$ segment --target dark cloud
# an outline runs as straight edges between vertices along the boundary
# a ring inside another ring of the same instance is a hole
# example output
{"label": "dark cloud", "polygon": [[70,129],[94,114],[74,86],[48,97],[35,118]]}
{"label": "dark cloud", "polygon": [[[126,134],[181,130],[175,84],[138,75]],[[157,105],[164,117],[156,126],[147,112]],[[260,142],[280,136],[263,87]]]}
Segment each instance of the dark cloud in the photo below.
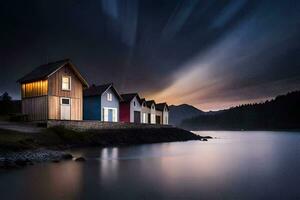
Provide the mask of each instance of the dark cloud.
{"label": "dark cloud", "polygon": [[[260,98],[297,87],[297,79],[300,75],[299,57],[300,17],[300,2],[291,0],[283,1],[231,0],[221,1],[203,0],[185,1],[171,1],[167,0],[153,1],[131,0],[98,0],[90,1],[68,0],[63,1],[59,0],[45,1],[34,0],[30,1],[9,1],[1,2],[0,13],[1,30],[0,35],[0,55],[1,77],[0,92],[7,91],[19,97],[18,87],[15,82],[18,78],[40,64],[68,57],[72,59],[91,83],[115,82],[121,91],[139,91],[143,94],[156,94],[177,84],[180,78],[176,74],[185,70],[189,71],[191,62],[194,67],[198,63],[210,63],[210,67],[205,70],[207,79],[203,78],[192,87],[193,94],[199,93],[194,101],[186,100],[201,107],[201,102],[234,99],[249,100],[253,98]],[[259,89],[263,85],[269,88],[263,91]],[[201,94],[205,87],[207,97]],[[281,81],[283,85],[279,87],[277,83]]]}

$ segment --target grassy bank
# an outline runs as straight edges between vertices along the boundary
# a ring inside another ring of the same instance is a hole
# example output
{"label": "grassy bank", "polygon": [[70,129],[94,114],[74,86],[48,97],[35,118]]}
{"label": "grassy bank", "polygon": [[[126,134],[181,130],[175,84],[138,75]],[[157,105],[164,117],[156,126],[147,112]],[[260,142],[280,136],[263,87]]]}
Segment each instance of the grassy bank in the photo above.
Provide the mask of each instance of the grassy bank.
{"label": "grassy bank", "polygon": [[83,132],[78,132],[62,128],[63,127],[54,127],[52,128],[46,129],[40,133],[23,133],[15,131],[0,129],[0,151],[18,151],[41,148],[60,149],[65,149],[75,147],[100,146],[98,147],[111,146],[129,145],[140,144],[166,142],[197,140],[202,140],[208,137],[202,137],[185,130],[176,128],[163,128],[131,129],[124,129],[120,130],[116,129],[108,130],[94,130]]}

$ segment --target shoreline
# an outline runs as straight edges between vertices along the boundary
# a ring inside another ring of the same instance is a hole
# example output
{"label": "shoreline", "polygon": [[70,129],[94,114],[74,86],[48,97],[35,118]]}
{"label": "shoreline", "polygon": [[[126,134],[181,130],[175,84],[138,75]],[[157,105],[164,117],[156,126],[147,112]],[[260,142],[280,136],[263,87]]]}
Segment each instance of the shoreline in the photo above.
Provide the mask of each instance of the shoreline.
{"label": "shoreline", "polygon": [[194,140],[205,141],[213,138],[209,136],[200,136],[188,131],[181,129],[172,127],[168,128],[127,129],[113,129],[91,130],[81,132],[64,128],[65,127],[52,127],[44,130],[39,133],[27,133],[4,129],[0,129],[0,170],[16,169],[42,162],[60,162],[60,161],[73,159],[73,155],[64,152],[71,149],[80,148],[97,147],[101,148],[105,147],[134,145],[145,144],[169,142],[174,142]]}
{"label": "shoreline", "polygon": [[242,131],[246,132],[261,131],[279,132],[283,131],[286,132],[300,132],[300,129],[206,129],[192,130],[186,129],[192,132],[201,131],[237,131],[242,132]]}

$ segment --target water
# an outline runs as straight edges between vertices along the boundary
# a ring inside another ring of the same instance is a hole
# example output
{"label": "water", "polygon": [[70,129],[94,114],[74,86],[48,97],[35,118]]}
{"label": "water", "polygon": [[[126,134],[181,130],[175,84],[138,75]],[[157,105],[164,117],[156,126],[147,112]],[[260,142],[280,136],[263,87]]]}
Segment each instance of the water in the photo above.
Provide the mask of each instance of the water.
{"label": "water", "polygon": [[71,152],[77,156],[83,155],[87,158],[87,163],[79,163],[72,161],[57,163],[44,163],[23,169],[0,174],[0,199],[101,199],[209,199],[300,199],[300,133],[286,132],[231,132],[219,131],[217,132],[197,132],[202,135],[209,135],[219,138],[205,142],[197,141],[166,143],[102,149],[98,148],[78,150]]}

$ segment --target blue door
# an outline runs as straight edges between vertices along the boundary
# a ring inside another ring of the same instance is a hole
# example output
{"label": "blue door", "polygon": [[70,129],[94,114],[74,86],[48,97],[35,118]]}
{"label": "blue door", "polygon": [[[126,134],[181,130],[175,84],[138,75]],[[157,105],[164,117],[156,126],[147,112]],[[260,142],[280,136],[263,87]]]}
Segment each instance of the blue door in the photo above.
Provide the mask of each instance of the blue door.
{"label": "blue door", "polygon": [[113,110],[112,109],[108,109],[108,121],[111,122],[113,121]]}

